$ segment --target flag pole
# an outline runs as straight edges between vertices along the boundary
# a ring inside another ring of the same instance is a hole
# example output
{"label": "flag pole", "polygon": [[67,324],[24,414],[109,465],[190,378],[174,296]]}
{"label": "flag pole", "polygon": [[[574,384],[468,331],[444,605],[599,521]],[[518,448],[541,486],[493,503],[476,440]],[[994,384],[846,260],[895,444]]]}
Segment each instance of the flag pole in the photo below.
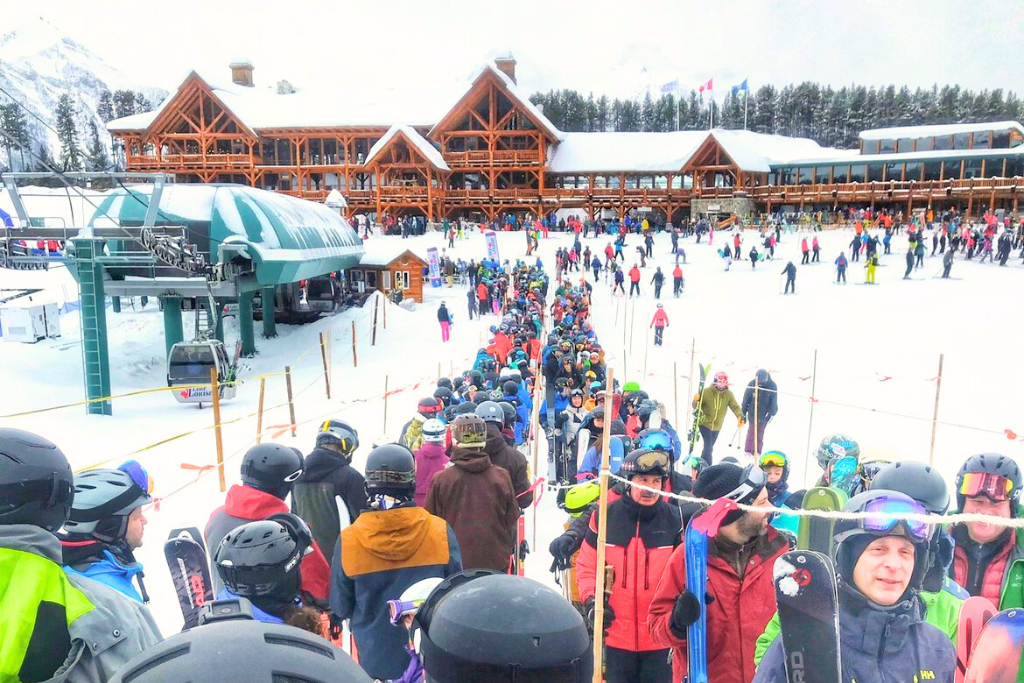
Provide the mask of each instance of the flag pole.
{"label": "flag pole", "polygon": [[749,88],[744,90],[745,94],[744,101],[744,130],[747,130],[747,106],[748,102]]}

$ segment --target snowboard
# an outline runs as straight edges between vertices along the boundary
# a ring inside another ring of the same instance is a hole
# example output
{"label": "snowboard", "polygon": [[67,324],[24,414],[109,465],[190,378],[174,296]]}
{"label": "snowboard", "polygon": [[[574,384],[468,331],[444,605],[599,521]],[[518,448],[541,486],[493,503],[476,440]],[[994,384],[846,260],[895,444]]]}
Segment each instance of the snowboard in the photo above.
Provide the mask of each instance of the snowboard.
{"label": "snowboard", "polygon": [[182,612],[186,629],[197,626],[200,610],[205,604],[213,599],[213,588],[207,556],[200,532],[195,527],[173,530],[164,546],[164,553]]}
{"label": "snowboard", "polygon": [[[833,531],[834,521],[830,519],[808,515],[800,517],[797,541],[798,549],[815,551],[830,557],[832,549]],[[835,511],[842,510],[848,499],[847,495],[841,491],[830,487],[816,487],[808,490],[804,497],[802,507],[806,510],[814,510]]]}
{"label": "snowboard", "polygon": [[985,625],[996,613],[996,609],[988,599],[978,596],[973,596],[965,600],[961,607],[957,634],[956,651],[957,655],[955,677],[955,683],[963,683],[971,653],[980,634]]}
{"label": "snowboard", "polygon": [[[702,415],[702,402],[698,399],[698,404],[693,410],[693,419],[689,435],[689,446],[688,455],[692,455],[696,442],[699,437],[698,423]],[[706,384],[706,381],[711,365],[699,365],[700,377],[697,389],[697,396],[701,397]]]}
{"label": "snowboard", "polygon": [[830,466],[829,486],[846,494],[848,497],[852,495],[858,483],[859,471],[858,469],[859,463],[857,458],[852,456],[846,456],[836,459]]}
{"label": "snowboard", "polygon": [[700,607],[700,614],[697,620],[688,627],[687,641],[689,670],[689,683],[709,683],[707,668],[707,635],[706,610],[707,584],[707,538],[716,536],[723,519],[728,512],[738,509],[735,501],[727,498],[720,498],[704,511],[694,516],[687,526],[685,533],[685,566],[687,590],[695,596]]}
{"label": "snowboard", "polygon": [[973,648],[963,683],[1018,683],[1024,679],[1024,666],[1022,666],[1022,652],[1024,652],[1024,610],[1014,609],[1000,612],[993,616],[984,627]]}
{"label": "snowboard", "polygon": [[841,671],[839,619],[837,586],[835,572],[831,562],[824,554],[806,550],[785,552],[774,564],[773,574],[788,683],[842,683]]}

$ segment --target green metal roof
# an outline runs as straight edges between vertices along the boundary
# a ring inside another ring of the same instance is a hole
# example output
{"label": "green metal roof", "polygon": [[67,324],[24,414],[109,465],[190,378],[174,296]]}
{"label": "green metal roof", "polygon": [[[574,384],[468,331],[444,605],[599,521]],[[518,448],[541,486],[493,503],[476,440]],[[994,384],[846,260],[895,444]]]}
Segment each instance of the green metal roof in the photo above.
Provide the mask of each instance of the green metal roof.
{"label": "green metal roof", "polygon": [[[257,281],[260,286],[284,284],[349,268],[358,264],[364,250],[362,241],[348,222],[339,214],[323,205],[277,193],[240,185],[218,184],[175,184],[163,188],[156,226],[186,226],[189,242],[195,244],[212,262],[216,262],[220,244],[244,244],[253,260]],[[114,191],[104,199],[88,225],[95,227],[118,225],[134,228],[143,224],[153,186],[140,185]]]}

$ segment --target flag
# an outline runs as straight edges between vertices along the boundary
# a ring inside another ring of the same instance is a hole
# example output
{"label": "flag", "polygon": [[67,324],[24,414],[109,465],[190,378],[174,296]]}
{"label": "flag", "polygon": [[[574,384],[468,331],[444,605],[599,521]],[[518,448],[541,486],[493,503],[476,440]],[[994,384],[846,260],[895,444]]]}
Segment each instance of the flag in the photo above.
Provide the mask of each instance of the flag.
{"label": "flag", "polygon": [[740,85],[732,86],[731,91],[732,94],[735,95],[740,91],[748,91],[748,79],[744,79],[744,81]]}
{"label": "flag", "polygon": [[702,84],[699,88],[699,92],[703,92],[705,90],[711,91],[713,88],[713,77],[706,84]]}
{"label": "flag", "polygon": [[673,81],[666,83],[661,86],[661,93],[667,93],[674,92],[678,89],[679,85],[678,79],[673,80]]}

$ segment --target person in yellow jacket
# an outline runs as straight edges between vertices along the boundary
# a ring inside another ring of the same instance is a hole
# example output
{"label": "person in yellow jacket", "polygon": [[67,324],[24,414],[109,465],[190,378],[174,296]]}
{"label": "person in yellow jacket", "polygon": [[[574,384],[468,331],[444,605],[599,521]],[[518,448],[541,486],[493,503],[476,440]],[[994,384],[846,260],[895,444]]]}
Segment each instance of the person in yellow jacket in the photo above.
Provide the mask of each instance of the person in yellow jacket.
{"label": "person in yellow jacket", "polygon": [[692,406],[697,409],[697,424],[700,432],[703,445],[701,457],[708,465],[712,464],[712,451],[725,419],[727,409],[732,410],[738,421],[738,428],[743,426],[744,422],[740,406],[730,388],[727,374],[721,370],[715,375],[713,384],[705,388],[702,393],[694,396]]}
{"label": "person in yellow jacket", "polygon": [[867,271],[865,284],[876,284],[875,275],[876,277],[876,268],[878,265],[879,261],[877,253],[872,253],[867,259],[865,266]]}

